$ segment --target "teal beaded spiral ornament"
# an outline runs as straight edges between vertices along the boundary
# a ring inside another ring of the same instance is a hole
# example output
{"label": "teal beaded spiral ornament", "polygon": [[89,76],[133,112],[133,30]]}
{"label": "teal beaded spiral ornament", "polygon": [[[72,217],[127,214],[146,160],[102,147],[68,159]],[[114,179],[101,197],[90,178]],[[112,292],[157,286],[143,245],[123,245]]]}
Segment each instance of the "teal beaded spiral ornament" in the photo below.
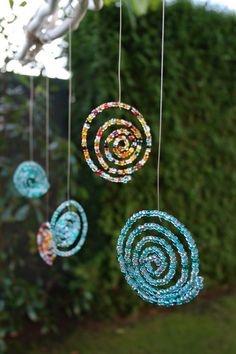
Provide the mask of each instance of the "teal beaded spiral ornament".
{"label": "teal beaded spiral ornament", "polygon": [[[181,305],[187,303],[197,296],[200,291],[203,287],[203,278],[198,275],[199,271],[199,259],[197,247],[190,233],[184,225],[180,223],[177,219],[165,212],[144,210],[133,215],[127,222],[120,234],[117,244],[118,261],[128,283],[138,294],[144,300],[150,303],[162,306],[168,306]],[[143,222],[143,218],[154,219],[154,222]],[[141,225],[136,224],[141,221]]]}
{"label": "teal beaded spiral ornament", "polygon": [[14,174],[13,181],[16,188],[19,193],[23,196],[27,198],[39,198],[47,193],[49,187],[49,183],[45,172],[43,168],[37,163],[33,161],[25,161],[18,166]]}
{"label": "teal beaded spiral ornament", "polygon": [[69,200],[61,204],[54,213],[51,220],[50,227],[52,235],[54,252],[59,256],[66,257],[70,256],[74,254],[80,250],[84,243],[86,238],[88,227],[87,218],[85,212],[83,208],[77,201]]}

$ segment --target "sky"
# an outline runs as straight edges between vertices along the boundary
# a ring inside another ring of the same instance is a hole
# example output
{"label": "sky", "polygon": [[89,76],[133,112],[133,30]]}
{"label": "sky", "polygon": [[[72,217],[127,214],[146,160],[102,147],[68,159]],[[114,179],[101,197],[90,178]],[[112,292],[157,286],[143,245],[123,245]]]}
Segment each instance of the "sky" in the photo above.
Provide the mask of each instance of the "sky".
{"label": "sky", "polygon": [[215,6],[224,7],[231,10],[235,10],[236,12],[236,0],[207,0],[209,1],[203,0],[194,0],[195,3],[199,3],[208,4],[211,6]]}
{"label": "sky", "polygon": [[[14,53],[24,41],[24,32],[23,28],[28,22],[37,9],[44,0],[27,0],[27,6],[20,6],[23,0],[14,0],[14,7],[12,10],[9,5],[9,0],[1,0],[1,7],[0,18],[3,19],[2,23],[3,30],[1,34],[1,27],[0,30],[0,69],[8,71],[12,71],[16,73],[30,75],[39,75],[41,67],[45,67],[45,75],[52,78],[68,79],[69,75],[68,71],[66,70],[67,60],[66,56],[62,56],[62,51],[66,44],[63,39],[58,39],[49,44],[45,45],[42,51],[37,56],[38,67],[32,69],[30,65],[22,66],[18,61],[14,60]],[[197,4],[201,3],[206,4],[209,8],[214,7],[221,11],[228,10],[236,12],[236,0],[193,0],[193,2]],[[10,57],[11,58],[6,67],[5,63],[6,57]],[[17,21],[12,21],[15,15],[17,16]],[[59,0],[63,3],[67,3],[68,0]]]}

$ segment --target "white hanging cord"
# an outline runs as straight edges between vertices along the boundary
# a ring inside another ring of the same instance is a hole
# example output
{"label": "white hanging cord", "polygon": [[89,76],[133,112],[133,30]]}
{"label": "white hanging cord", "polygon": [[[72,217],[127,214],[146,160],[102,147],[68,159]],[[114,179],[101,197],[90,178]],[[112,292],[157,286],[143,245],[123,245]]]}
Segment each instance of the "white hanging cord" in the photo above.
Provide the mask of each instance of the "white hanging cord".
{"label": "white hanging cord", "polygon": [[157,171],[157,204],[158,212],[160,209],[160,169],[161,149],[162,129],[163,108],[163,91],[164,71],[164,50],[165,30],[165,0],[162,0],[162,26],[161,47],[161,60],[160,87],[160,107],[159,128],[159,137],[158,150]]}
{"label": "white hanging cord", "polygon": [[121,82],[121,63],[122,45],[122,17],[123,13],[122,8],[122,0],[120,0],[119,4],[120,12],[120,16],[119,33],[119,48],[118,65],[118,89],[119,95],[118,102],[121,102],[122,89]]}
{"label": "white hanging cord", "polygon": [[71,115],[72,95],[72,39],[72,29],[70,24],[69,33],[69,59],[68,57],[69,65],[69,75],[70,73],[69,82],[69,86],[68,105],[68,149],[67,168],[67,200],[70,200],[70,182],[71,176]]}
{"label": "white hanging cord", "polygon": [[50,78],[46,77],[46,173],[49,180],[49,171],[50,167],[49,162],[49,113],[50,109],[49,102],[49,79]]}
{"label": "white hanging cord", "polygon": [[29,157],[32,162],[34,158],[33,147],[34,143],[33,126],[33,118],[34,100],[34,79],[32,75],[30,78],[30,90],[29,109]]}
{"label": "white hanging cord", "polygon": [[[45,94],[46,98],[46,111],[45,130],[46,140],[45,144],[46,156],[45,160],[46,166],[46,172],[48,180],[49,180],[50,174],[50,170],[49,151],[49,142],[50,144],[49,137],[49,125],[50,107],[50,102],[49,98],[50,94],[49,83],[49,79],[50,78],[46,77],[46,90]],[[49,193],[46,194],[47,212],[47,221],[49,217]]]}

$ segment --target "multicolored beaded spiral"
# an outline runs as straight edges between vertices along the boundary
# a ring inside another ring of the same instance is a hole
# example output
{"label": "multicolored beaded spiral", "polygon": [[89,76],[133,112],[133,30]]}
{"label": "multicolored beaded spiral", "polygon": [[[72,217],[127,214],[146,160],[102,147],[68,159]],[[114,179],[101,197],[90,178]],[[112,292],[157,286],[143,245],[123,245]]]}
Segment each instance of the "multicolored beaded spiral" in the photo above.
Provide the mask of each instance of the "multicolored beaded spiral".
{"label": "multicolored beaded spiral", "polygon": [[46,194],[49,188],[49,183],[45,172],[43,168],[37,163],[33,161],[25,161],[18,166],[14,174],[13,178],[14,184],[18,192],[23,196],[27,198],[37,198],[41,197]]}
{"label": "multicolored beaded spiral", "polygon": [[69,200],[61,204],[54,213],[51,220],[50,227],[52,235],[53,241],[53,247],[54,251],[58,256],[67,257],[72,255],[79,251],[83,245],[85,241],[87,233],[88,227],[87,218],[83,208],[77,201]]}
{"label": "multicolored beaded spiral", "polygon": [[[148,159],[151,151],[152,139],[149,126],[147,124],[139,111],[127,104],[116,102],[110,102],[101,105],[92,111],[86,120],[82,132],[82,145],[83,151],[86,161],[91,169],[98,175],[112,182],[121,183],[126,183],[130,181],[133,173],[141,169]],[[131,112],[133,118],[135,118],[142,128],[144,133],[144,138],[138,128],[136,128],[133,122],[118,118],[113,118],[104,123],[98,130],[94,142],[94,149],[98,165],[98,166],[94,163],[90,155],[91,154],[90,149],[88,146],[88,133],[95,118],[102,112],[111,108],[120,109]],[[118,126],[118,129],[114,130],[114,126]],[[142,146],[145,149],[142,153]],[[101,147],[103,144],[103,150]],[[135,163],[132,167],[131,165]]]}
{"label": "multicolored beaded spiral", "polygon": [[[120,234],[117,245],[118,260],[120,264],[121,270],[130,286],[136,291],[141,298],[150,303],[162,306],[168,306],[181,305],[190,301],[197,296],[199,292],[203,287],[203,278],[198,275],[199,271],[199,259],[197,247],[190,233],[185,226],[180,223],[176,218],[164,212],[143,210],[133,215],[127,222]],[[146,222],[150,218],[154,219],[150,222]],[[142,224],[138,225],[141,220]],[[146,221],[142,220],[146,217]]]}
{"label": "multicolored beaded spiral", "polygon": [[50,230],[50,226],[49,222],[42,224],[38,232],[37,237],[37,244],[39,253],[41,257],[47,265],[52,266],[55,260],[56,256],[56,255],[53,250],[52,243],[52,235]]}

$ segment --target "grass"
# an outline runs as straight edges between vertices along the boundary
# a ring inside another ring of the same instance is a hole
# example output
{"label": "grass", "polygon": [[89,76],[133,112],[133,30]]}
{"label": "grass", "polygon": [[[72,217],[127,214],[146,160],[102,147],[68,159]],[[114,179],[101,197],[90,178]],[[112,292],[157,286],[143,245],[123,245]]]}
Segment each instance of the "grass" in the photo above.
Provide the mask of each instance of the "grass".
{"label": "grass", "polygon": [[47,338],[43,337],[42,338],[23,345],[15,342],[10,349],[9,353],[26,354],[155,354],[236,354],[236,338],[235,334],[236,324],[236,295],[228,295],[217,301],[208,301],[207,305],[197,302],[193,305],[190,305],[170,311],[157,312],[134,319],[109,323],[87,325],[83,327],[74,328],[73,332],[65,336]]}

